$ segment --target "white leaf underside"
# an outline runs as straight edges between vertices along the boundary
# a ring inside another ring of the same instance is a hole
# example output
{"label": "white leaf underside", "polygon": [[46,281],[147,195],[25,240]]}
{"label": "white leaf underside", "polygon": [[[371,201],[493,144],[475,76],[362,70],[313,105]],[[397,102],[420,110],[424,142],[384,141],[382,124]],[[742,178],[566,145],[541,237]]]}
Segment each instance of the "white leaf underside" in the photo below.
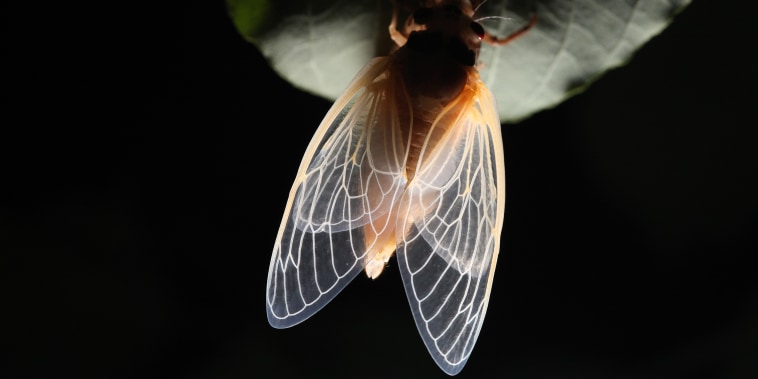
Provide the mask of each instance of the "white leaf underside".
{"label": "white leaf underside", "polygon": [[[624,64],[646,42],[664,29],[678,12],[692,0],[594,0],[548,1],[532,1],[538,17],[537,25],[522,37],[507,45],[498,47],[484,46],[480,54],[481,77],[497,99],[501,122],[515,122],[541,110],[552,107],[579,91],[606,71]],[[278,73],[297,87],[328,99],[336,99],[354,76],[377,52],[377,41],[388,38],[386,12],[378,12],[376,0],[336,1],[330,9],[290,16],[259,39],[260,48]],[[477,16],[505,16],[506,20],[492,19],[482,22],[486,29],[494,35],[503,36],[524,25],[531,15],[520,3],[501,0],[490,0],[478,11]]]}

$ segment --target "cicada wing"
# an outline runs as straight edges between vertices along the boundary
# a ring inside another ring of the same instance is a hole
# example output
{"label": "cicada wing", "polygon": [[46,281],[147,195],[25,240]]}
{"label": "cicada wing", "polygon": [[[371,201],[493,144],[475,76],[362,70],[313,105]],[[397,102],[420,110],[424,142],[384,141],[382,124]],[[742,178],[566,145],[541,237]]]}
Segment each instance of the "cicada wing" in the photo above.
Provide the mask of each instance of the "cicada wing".
{"label": "cicada wing", "polygon": [[279,328],[290,327],[307,319],[335,297],[361,270],[372,253],[376,241],[389,222],[387,215],[393,207],[405,185],[403,170],[404,149],[396,131],[397,119],[388,117],[392,87],[386,77],[389,64],[387,58],[377,58],[368,64],[356,77],[345,92],[334,104],[322,122],[306,151],[290,194],[271,258],[267,283],[267,312],[270,325]]}
{"label": "cicada wing", "polygon": [[488,89],[481,82],[475,81],[474,95],[460,99],[465,103],[456,105],[462,114],[435,150],[419,163],[416,177],[411,182],[399,205],[398,229],[406,231],[399,242],[397,254],[401,274],[417,327],[430,353],[438,365],[451,376],[458,373],[468,359],[480,332],[487,307],[499,246],[499,240],[503,222],[505,196],[504,161],[502,139],[496,106]]}

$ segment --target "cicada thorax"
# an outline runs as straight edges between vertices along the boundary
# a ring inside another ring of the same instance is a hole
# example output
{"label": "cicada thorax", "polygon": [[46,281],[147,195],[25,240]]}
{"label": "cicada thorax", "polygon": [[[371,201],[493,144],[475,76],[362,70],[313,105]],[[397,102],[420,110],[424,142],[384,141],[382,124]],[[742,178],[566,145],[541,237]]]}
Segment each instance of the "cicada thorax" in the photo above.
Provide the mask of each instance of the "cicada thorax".
{"label": "cicada thorax", "polygon": [[[484,29],[472,19],[473,11],[468,1],[433,1],[431,5],[419,8],[409,17],[402,32],[405,42],[393,55],[389,75],[397,81],[395,87],[403,90],[397,91],[394,101],[398,102],[396,109],[401,111],[399,125],[407,139],[408,153],[406,163],[406,176],[409,183],[413,178],[423,157],[430,155],[438,143],[470,104],[467,100],[476,93],[476,89],[470,87],[478,81],[478,73],[475,67]],[[409,114],[401,114],[405,109]]]}

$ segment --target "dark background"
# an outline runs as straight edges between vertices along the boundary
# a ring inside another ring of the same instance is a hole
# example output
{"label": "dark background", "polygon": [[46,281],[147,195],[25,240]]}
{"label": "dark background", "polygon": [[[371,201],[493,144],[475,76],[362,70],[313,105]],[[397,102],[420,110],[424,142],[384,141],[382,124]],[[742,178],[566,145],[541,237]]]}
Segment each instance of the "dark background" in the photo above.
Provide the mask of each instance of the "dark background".
{"label": "dark background", "polygon": [[[226,16],[222,2],[181,2],[176,8],[115,4],[104,7],[9,9],[5,113],[1,143],[0,254],[3,269],[4,359],[12,377],[177,378],[316,377],[445,377],[430,358],[417,332],[396,269],[393,265],[374,283],[361,276],[317,315],[291,330],[269,328],[264,311],[264,290],[269,259],[290,186],[305,147],[330,103],[294,89],[274,74],[254,46],[241,39]],[[755,271],[758,177],[754,113],[756,73],[753,42],[743,42],[755,15],[722,2],[697,0],[666,30],[638,52],[630,64],[607,74],[586,92],[519,124],[503,126],[508,189],[502,249],[487,317],[473,355],[459,377],[554,378],[755,378],[758,374],[758,282]]]}

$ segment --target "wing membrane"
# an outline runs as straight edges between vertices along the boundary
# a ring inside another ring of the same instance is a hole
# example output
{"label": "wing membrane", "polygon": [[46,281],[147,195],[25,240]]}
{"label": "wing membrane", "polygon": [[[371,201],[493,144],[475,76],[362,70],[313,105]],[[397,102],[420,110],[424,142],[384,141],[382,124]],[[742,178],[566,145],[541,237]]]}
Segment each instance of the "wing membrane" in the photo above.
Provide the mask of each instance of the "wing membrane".
{"label": "wing membrane", "polygon": [[398,243],[398,260],[406,291],[418,329],[430,353],[441,368],[452,375],[460,371],[468,358],[480,331],[487,305],[498,251],[505,197],[504,164],[502,140],[497,112],[491,94],[479,81],[473,95],[460,104],[464,113],[446,135],[438,148],[419,163],[417,175],[410,184],[400,203],[399,230],[407,231]]}
{"label": "wing membrane", "polygon": [[390,111],[393,86],[387,84],[388,58],[377,58],[366,66],[332,107],[319,127],[306,152],[291,191],[270,264],[267,286],[267,312],[270,325],[279,328],[290,327],[303,321],[322,308],[359,273],[374,250],[377,239],[390,222],[388,215],[395,205],[405,184],[403,165],[405,150],[397,129],[397,117],[381,117]]}

